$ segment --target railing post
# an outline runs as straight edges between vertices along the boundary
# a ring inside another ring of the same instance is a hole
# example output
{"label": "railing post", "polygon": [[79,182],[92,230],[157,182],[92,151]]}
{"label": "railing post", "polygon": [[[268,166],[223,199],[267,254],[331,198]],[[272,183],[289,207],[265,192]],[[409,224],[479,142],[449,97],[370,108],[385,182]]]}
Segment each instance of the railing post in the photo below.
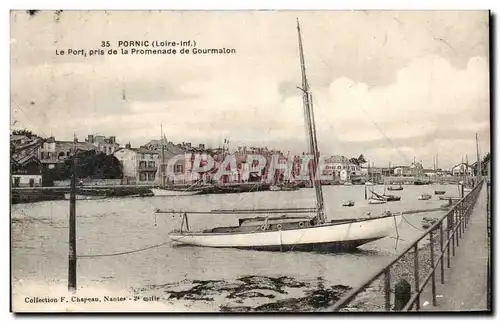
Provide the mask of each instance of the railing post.
{"label": "railing post", "polygon": [[455,214],[456,210],[453,210],[450,214],[450,218],[452,219],[451,230],[452,249],[452,256],[455,256],[455,242],[456,244],[455,237],[456,231],[454,230],[455,224]]}
{"label": "railing post", "polygon": [[434,266],[435,262],[434,257],[434,250],[433,231],[431,230],[429,234],[430,244],[430,256],[431,268],[432,272],[431,279],[432,285],[431,283],[432,291],[432,296],[433,306],[437,306],[436,298],[436,294],[435,275],[435,271]]}
{"label": "railing post", "polygon": [[[455,218],[454,234],[456,238],[456,246],[459,247],[459,233],[460,235],[459,226],[460,223],[459,218],[459,211],[461,210],[457,209],[456,208],[455,214],[456,220]],[[458,208],[461,206],[459,204]]]}
{"label": "railing post", "polygon": [[447,268],[450,268],[450,213],[448,213],[447,220],[447,239],[448,243],[447,248]]}
{"label": "railing post", "polygon": [[462,234],[466,233],[465,232],[465,219],[467,210],[467,206],[468,202],[466,199],[464,202],[464,205],[462,209],[461,224],[462,230]]}
{"label": "railing post", "polygon": [[471,208],[473,204],[473,200],[468,200],[467,207],[466,206],[465,223],[465,227],[467,227],[469,220],[469,216],[471,209]]}
{"label": "railing post", "polygon": [[441,267],[441,284],[443,284],[445,283],[444,270],[444,252],[443,254],[444,248],[444,247],[443,228],[442,220],[439,226],[440,230],[440,251],[441,257],[440,261]]}
{"label": "railing post", "polygon": [[384,276],[384,280],[385,302],[385,311],[387,311],[387,312],[391,310],[390,303],[390,268],[388,268],[385,272]]}
{"label": "railing post", "polygon": [[[414,247],[414,276],[415,292],[419,292],[420,291],[419,284],[419,269],[418,246],[418,242],[417,242]],[[418,295],[416,301],[415,306],[416,304],[416,311],[419,311],[420,307],[420,295]]]}

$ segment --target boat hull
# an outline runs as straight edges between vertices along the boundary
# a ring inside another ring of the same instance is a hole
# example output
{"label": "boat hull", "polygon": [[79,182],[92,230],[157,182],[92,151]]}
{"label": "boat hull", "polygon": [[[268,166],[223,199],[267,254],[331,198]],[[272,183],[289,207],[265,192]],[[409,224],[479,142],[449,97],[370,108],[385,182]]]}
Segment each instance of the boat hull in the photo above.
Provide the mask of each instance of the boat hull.
{"label": "boat hull", "polygon": [[239,233],[192,233],[188,232],[180,233],[172,233],[168,235],[170,239],[181,244],[187,245],[207,247],[226,248],[236,248],[262,250],[344,250],[352,250],[366,243],[383,238],[394,232],[395,227],[401,223],[401,216],[387,216],[348,223],[336,224],[326,224],[307,228],[276,231],[260,231],[257,226],[255,232]]}
{"label": "boat hull", "polygon": [[370,204],[385,204],[386,202],[385,200],[373,199],[369,199],[368,202]]}
{"label": "boat hull", "polygon": [[164,189],[152,188],[151,191],[152,192],[154,196],[189,196],[198,194],[202,191],[196,190],[188,190],[190,191],[182,190],[174,190]]}
{"label": "boat hull", "polygon": [[[107,196],[103,195],[88,195],[76,194],[75,197],[76,200],[98,200],[108,198]],[[66,200],[70,200],[70,193],[65,193],[64,196]]]}

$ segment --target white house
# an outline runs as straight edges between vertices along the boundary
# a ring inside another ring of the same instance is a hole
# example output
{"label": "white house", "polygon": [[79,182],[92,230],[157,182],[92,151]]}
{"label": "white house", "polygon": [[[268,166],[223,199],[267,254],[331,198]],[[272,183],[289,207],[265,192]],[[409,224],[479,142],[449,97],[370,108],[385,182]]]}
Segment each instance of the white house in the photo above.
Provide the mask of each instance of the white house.
{"label": "white house", "polygon": [[452,175],[455,176],[465,176],[463,175],[472,176],[473,174],[473,168],[465,163],[459,163],[452,168]]}
{"label": "white house", "polygon": [[125,148],[120,148],[112,154],[121,162],[123,173],[123,184],[154,184],[156,180],[156,176],[158,171],[158,152],[153,151],[142,148],[132,148],[127,144]]}
{"label": "white house", "polygon": [[41,165],[39,159],[34,155],[29,155],[16,160],[15,160],[12,166],[13,168],[11,178],[13,187],[37,187],[42,186],[42,180]]}

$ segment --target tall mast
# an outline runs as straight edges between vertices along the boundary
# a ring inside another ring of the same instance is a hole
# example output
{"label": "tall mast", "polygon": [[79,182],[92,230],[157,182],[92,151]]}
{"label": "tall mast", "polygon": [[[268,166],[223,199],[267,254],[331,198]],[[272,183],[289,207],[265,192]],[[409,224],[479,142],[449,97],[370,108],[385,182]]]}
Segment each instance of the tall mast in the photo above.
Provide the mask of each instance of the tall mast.
{"label": "tall mast", "polygon": [[468,179],[469,181],[468,174],[469,165],[468,162],[468,154],[466,154],[466,158],[465,177],[466,180],[465,180],[468,187]]}
{"label": "tall mast", "polygon": [[161,185],[164,186],[165,184],[165,175],[164,173],[165,169],[165,164],[164,145],[164,141],[162,127],[162,123],[161,126],[161,139],[162,157],[162,162],[160,167],[161,179]]}
{"label": "tall mast", "polygon": [[313,162],[314,162],[312,174],[313,178],[312,182],[315,190],[317,206],[318,216],[320,222],[325,222],[326,220],[324,212],[324,207],[321,183],[315,180],[317,175],[319,179],[319,174],[317,173],[319,162],[319,156],[313,108],[312,101],[312,97],[307,80],[304,56],[301,35],[300,30],[299,21],[297,18],[297,27],[299,48],[302,79],[302,85],[304,113],[307,136],[309,140],[309,149],[313,156]]}
{"label": "tall mast", "polygon": [[478,139],[478,135],[476,132],[476,143],[477,161],[477,181],[481,180],[482,174],[482,166],[479,151]]}

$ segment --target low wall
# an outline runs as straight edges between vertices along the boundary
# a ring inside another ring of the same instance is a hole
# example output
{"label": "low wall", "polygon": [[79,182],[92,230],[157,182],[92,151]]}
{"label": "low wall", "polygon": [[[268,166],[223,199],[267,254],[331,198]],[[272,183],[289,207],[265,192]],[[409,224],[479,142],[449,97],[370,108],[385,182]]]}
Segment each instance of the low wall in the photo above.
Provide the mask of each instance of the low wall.
{"label": "low wall", "polygon": [[40,187],[42,184],[42,176],[40,175],[15,174],[12,174],[12,186],[15,187]]}
{"label": "low wall", "polygon": [[[77,180],[77,184],[80,184],[80,182],[83,182],[83,185],[88,186],[114,186],[123,184],[121,179],[80,179],[82,180]],[[54,181],[54,186],[59,186],[57,187],[66,186],[70,186],[70,180],[64,180],[60,181]]]}
{"label": "low wall", "polygon": [[458,182],[463,180],[463,178],[461,177],[456,177],[452,176],[448,177],[410,177],[393,176],[389,177],[384,177],[385,182],[388,183],[399,183],[403,184],[404,183],[413,184],[413,182],[419,180],[417,181],[436,183],[449,183],[458,184]]}

